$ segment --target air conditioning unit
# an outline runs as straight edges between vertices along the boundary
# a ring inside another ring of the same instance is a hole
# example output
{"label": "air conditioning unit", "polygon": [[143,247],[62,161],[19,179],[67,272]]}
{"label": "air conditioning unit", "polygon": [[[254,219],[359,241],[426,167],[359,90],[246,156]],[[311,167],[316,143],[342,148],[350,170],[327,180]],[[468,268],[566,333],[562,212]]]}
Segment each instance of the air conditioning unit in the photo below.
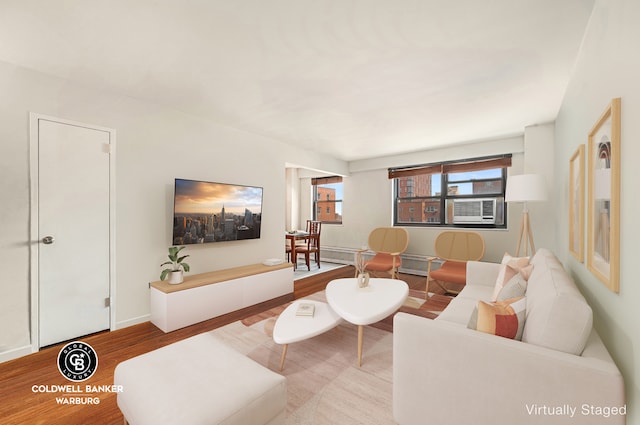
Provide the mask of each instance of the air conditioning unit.
{"label": "air conditioning unit", "polygon": [[496,206],[496,199],[490,198],[485,199],[455,199],[453,202],[453,224],[495,224]]}

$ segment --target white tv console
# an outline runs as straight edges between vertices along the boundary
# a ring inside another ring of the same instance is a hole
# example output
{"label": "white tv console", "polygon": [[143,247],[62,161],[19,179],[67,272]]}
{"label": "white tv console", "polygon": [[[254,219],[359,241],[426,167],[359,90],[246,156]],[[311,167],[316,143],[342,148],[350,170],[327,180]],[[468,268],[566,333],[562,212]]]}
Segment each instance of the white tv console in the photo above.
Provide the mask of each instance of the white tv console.
{"label": "white tv console", "polygon": [[266,301],[293,293],[293,266],[289,262],[272,266],[257,264],[232,268],[200,274],[186,276],[182,284],[170,284],[164,280],[150,283],[150,310],[151,322],[163,331],[168,332]]}

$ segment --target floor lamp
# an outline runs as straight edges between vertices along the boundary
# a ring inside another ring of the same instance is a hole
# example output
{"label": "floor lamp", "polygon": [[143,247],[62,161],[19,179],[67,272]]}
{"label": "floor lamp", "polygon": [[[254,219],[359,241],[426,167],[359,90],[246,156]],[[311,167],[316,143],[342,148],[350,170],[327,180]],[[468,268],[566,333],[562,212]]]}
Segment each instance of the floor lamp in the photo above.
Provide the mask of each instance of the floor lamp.
{"label": "floor lamp", "polygon": [[532,174],[522,174],[524,175],[509,176],[507,182],[505,199],[507,203],[514,202],[522,202],[523,206],[522,217],[516,252],[516,257],[520,256],[520,251],[521,243],[524,243],[524,255],[528,257],[528,247],[531,246],[531,255],[535,254],[535,246],[528,212],[527,202],[542,201],[547,201],[545,180],[542,175]]}

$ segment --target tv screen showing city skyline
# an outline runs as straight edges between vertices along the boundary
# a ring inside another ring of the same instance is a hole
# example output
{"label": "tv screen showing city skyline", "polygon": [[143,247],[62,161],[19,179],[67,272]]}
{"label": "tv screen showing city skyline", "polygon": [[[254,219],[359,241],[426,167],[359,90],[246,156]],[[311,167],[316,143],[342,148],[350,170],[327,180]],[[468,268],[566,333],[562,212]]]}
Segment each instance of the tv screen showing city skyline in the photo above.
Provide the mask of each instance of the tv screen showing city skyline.
{"label": "tv screen showing city skyline", "polygon": [[194,244],[260,238],[260,232],[263,188],[259,187],[182,179],[175,179],[173,230],[172,244],[178,245]]}

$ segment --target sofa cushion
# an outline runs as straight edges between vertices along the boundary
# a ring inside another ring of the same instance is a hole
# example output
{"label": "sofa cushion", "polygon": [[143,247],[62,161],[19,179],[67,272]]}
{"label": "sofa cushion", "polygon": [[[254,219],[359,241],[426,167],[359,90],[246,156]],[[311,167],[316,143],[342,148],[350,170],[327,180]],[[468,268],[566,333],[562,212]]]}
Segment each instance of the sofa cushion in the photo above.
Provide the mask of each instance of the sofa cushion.
{"label": "sofa cushion", "polygon": [[521,340],[525,318],[526,301],[524,297],[515,298],[491,303],[479,301],[468,323],[468,327],[482,332],[517,340]]}
{"label": "sofa cushion", "polygon": [[534,265],[532,274],[528,282],[526,297],[527,301],[526,318],[522,341],[568,353],[578,355],[582,353],[592,328],[592,310],[558,260],[549,250],[540,249],[530,262]]}
{"label": "sofa cushion", "polygon": [[463,298],[470,298],[476,301],[479,300],[490,301],[492,295],[493,287],[482,285],[466,285],[462,290],[454,299]]}
{"label": "sofa cushion", "polygon": [[507,253],[505,253],[500,266],[500,271],[497,278],[493,292],[492,301],[496,301],[500,291],[509,281],[513,276],[520,272],[525,278],[525,280],[528,279],[531,272],[532,267],[529,267],[529,257],[513,257]]}
{"label": "sofa cushion", "polygon": [[478,300],[484,300],[489,301],[493,290],[493,287],[486,285],[466,285],[458,295],[452,299],[445,310],[440,314],[436,320],[444,320],[466,326],[473,311],[476,307]]}
{"label": "sofa cushion", "polygon": [[451,301],[447,307],[435,320],[440,320],[455,323],[463,326],[467,326],[472,313],[476,307],[478,299],[462,297],[458,296]]}
{"label": "sofa cushion", "polygon": [[502,301],[508,299],[525,296],[527,287],[527,280],[523,277],[521,273],[518,273],[511,278],[511,279],[500,291],[497,296],[496,301]]}

